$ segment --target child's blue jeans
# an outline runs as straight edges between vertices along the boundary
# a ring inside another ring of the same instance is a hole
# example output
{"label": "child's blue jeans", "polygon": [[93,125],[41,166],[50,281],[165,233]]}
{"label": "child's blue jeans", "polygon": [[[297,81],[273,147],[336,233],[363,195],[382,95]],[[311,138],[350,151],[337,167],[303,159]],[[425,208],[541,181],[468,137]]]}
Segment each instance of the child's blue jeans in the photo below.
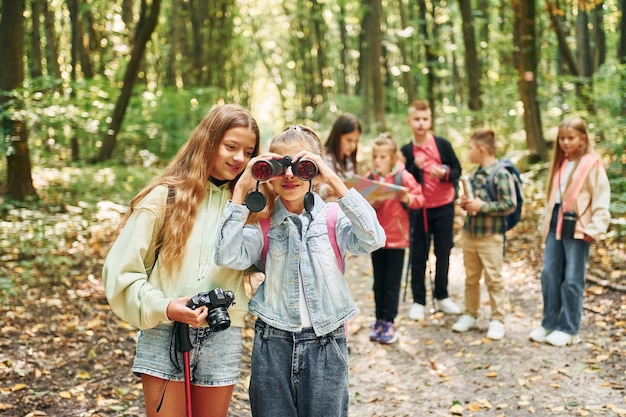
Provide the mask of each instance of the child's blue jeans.
{"label": "child's blue jeans", "polygon": [[326,335],[318,337],[311,328],[296,333],[280,330],[270,326],[258,319],[255,326],[255,336],[252,354],[251,375],[249,393],[252,416],[257,417],[292,417],[296,416],[319,417],[329,416],[347,417],[349,400],[348,375],[348,354],[344,325]]}
{"label": "child's blue jeans", "polygon": [[551,228],[546,241],[541,279],[543,300],[544,301],[542,327],[551,330],[558,330],[571,335],[578,334],[581,320],[585,282],[585,277],[590,245],[581,239],[568,239],[556,240],[555,230]]}

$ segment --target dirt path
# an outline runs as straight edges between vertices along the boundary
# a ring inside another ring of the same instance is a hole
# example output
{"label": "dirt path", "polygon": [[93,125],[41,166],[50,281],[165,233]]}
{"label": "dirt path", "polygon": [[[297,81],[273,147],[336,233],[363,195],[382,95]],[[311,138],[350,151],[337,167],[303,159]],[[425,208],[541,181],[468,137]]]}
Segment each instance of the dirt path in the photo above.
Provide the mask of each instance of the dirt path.
{"label": "dirt path", "polygon": [[[486,307],[480,321],[481,329],[463,334],[453,333],[450,328],[456,318],[437,313],[428,315],[422,324],[405,318],[411,301],[402,302],[397,323],[401,336],[397,344],[386,346],[368,341],[369,329],[374,320],[371,265],[369,256],[351,258],[347,263],[347,278],[362,312],[350,322],[351,403],[350,417],[495,416],[626,416],[626,294],[589,283],[587,287],[581,333],[583,342],[575,346],[559,348],[531,343],[526,335],[540,321],[539,251],[535,248],[512,253],[513,262],[504,268],[510,284],[511,313],[506,322],[507,336],[496,343],[484,338],[488,319]],[[135,347],[137,331],[119,320],[111,312],[97,278],[64,280],[55,284],[24,287],[12,303],[0,304],[0,416],[145,417],[140,382],[130,371]],[[229,417],[250,417],[247,389],[252,338],[252,321],[251,317],[244,332],[244,353],[241,378],[236,386]],[[463,300],[463,269],[459,250],[455,249],[451,258],[450,293],[460,304]],[[523,248],[525,244],[518,239],[512,247]]]}
{"label": "dirt path", "polygon": [[[603,309],[621,305],[612,298],[620,296],[614,293],[601,293],[585,300],[598,303],[593,306],[596,313],[585,310],[581,332],[582,343],[561,349],[528,341],[528,333],[540,322],[541,298],[536,268],[529,268],[529,259],[505,267],[505,274],[509,277],[512,312],[506,322],[507,333],[504,339],[496,342],[485,338],[488,315],[487,297],[483,287],[483,305],[478,330],[459,335],[449,330],[456,318],[439,313],[428,314],[424,322],[418,323],[407,318],[410,301],[410,291],[406,302],[401,302],[399,316],[396,322],[401,335],[398,343],[386,347],[369,341],[369,329],[374,320],[374,304],[372,292],[372,272],[369,257],[354,257],[347,262],[347,276],[362,313],[350,322],[351,372],[351,417],[395,416],[402,417],[463,415],[468,416],[626,416],[626,374],[624,322],[609,323],[602,320]],[[462,304],[464,275],[460,249],[454,249],[451,261],[449,289],[452,297]],[[245,389],[247,375],[245,371],[233,402],[233,416],[248,416]]]}
{"label": "dirt path", "polygon": [[[464,416],[591,415],[626,415],[624,391],[626,378],[625,343],[622,321],[621,329],[598,321],[594,314],[585,311],[581,333],[583,343],[561,349],[528,341],[528,334],[540,321],[541,304],[540,287],[536,270],[528,269],[528,262],[506,266],[504,273],[509,279],[512,312],[506,321],[507,334],[502,341],[491,341],[485,338],[488,315],[487,295],[483,287],[480,329],[459,335],[449,330],[456,318],[438,313],[428,315],[422,324],[407,319],[410,296],[401,305],[397,324],[402,336],[398,344],[383,346],[368,341],[369,328],[374,319],[374,304],[371,292],[371,267],[366,257],[353,261],[361,264],[350,271],[353,293],[361,309],[361,314],[351,324],[351,383],[352,387],[351,416],[450,416],[452,406],[458,402]],[[454,249],[451,261],[449,289],[452,297],[462,304],[464,275],[460,250]]]}

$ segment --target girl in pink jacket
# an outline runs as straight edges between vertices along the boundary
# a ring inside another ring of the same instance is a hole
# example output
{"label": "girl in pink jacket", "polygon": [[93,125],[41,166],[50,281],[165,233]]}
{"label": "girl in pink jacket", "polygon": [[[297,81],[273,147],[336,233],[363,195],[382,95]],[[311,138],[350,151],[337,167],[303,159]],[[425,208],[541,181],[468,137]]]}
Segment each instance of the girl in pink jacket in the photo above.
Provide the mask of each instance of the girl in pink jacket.
{"label": "girl in pink jacket", "polygon": [[399,199],[391,198],[372,202],[372,206],[376,209],[378,219],[387,236],[385,246],[373,252],[371,256],[373,266],[374,282],[373,287],[376,309],[376,321],[370,334],[370,340],[385,344],[395,343],[398,339],[398,335],[394,322],[397,315],[405,250],[409,246],[410,232],[408,209],[418,209],[424,205],[424,198],[420,185],[410,173],[406,171],[403,163],[399,161],[397,143],[388,135],[382,135],[374,143],[372,149],[372,160],[373,170],[366,176],[374,180],[404,186],[406,190]]}

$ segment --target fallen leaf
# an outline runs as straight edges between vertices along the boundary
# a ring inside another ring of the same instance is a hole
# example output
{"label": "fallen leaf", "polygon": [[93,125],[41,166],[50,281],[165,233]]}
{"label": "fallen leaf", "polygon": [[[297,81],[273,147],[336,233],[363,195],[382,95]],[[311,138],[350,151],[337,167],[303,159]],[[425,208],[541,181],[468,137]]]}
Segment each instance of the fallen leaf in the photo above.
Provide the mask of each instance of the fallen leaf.
{"label": "fallen leaf", "polygon": [[13,385],[11,389],[12,392],[16,392],[27,388],[27,385],[22,383],[18,383],[18,384]]}

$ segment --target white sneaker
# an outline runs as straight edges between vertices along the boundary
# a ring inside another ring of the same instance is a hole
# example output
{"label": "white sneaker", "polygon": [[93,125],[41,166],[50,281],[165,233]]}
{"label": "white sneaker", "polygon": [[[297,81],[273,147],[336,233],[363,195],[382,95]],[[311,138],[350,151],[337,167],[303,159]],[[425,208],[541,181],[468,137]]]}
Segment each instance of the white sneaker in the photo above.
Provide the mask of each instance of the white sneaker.
{"label": "white sneaker", "polygon": [[498,320],[491,320],[489,324],[488,331],[486,337],[493,340],[499,340],[503,338],[505,333],[505,328],[503,323]]}
{"label": "white sneaker", "polygon": [[545,341],[550,344],[554,346],[561,347],[563,346],[576,344],[580,342],[580,339],[578,335],[571,335],[557,330],[552,332],[546,337]]}
{"label": "white sneaker", "polygon": [[451,314],[456,315],[460,314],[462,311],[460,307],[450,298],[446,298],[444,299],[435,301],[436,309],[442,311],[447,314]]}
{"label": "white sneaker", "polygon": [[542,343],[546,341],[547,336],[551,333],[551,330],[546,329],[541,326],[540,326],[531,331],[532,332],[528,335],[530,339],[536,342]]}
{"label": "white sneaker", "polygon": [[419,321],[424,320],[425,308],[425,306],[417,303],[413,303],[408,314],[408,317],[413,320]]}
{"label": "white sneaker", "polygon": [[474,317],[464,314],[458,320],[452,327],[452,330],[456,332],[465,332],[469,330],[477,327],[477,321]]}

